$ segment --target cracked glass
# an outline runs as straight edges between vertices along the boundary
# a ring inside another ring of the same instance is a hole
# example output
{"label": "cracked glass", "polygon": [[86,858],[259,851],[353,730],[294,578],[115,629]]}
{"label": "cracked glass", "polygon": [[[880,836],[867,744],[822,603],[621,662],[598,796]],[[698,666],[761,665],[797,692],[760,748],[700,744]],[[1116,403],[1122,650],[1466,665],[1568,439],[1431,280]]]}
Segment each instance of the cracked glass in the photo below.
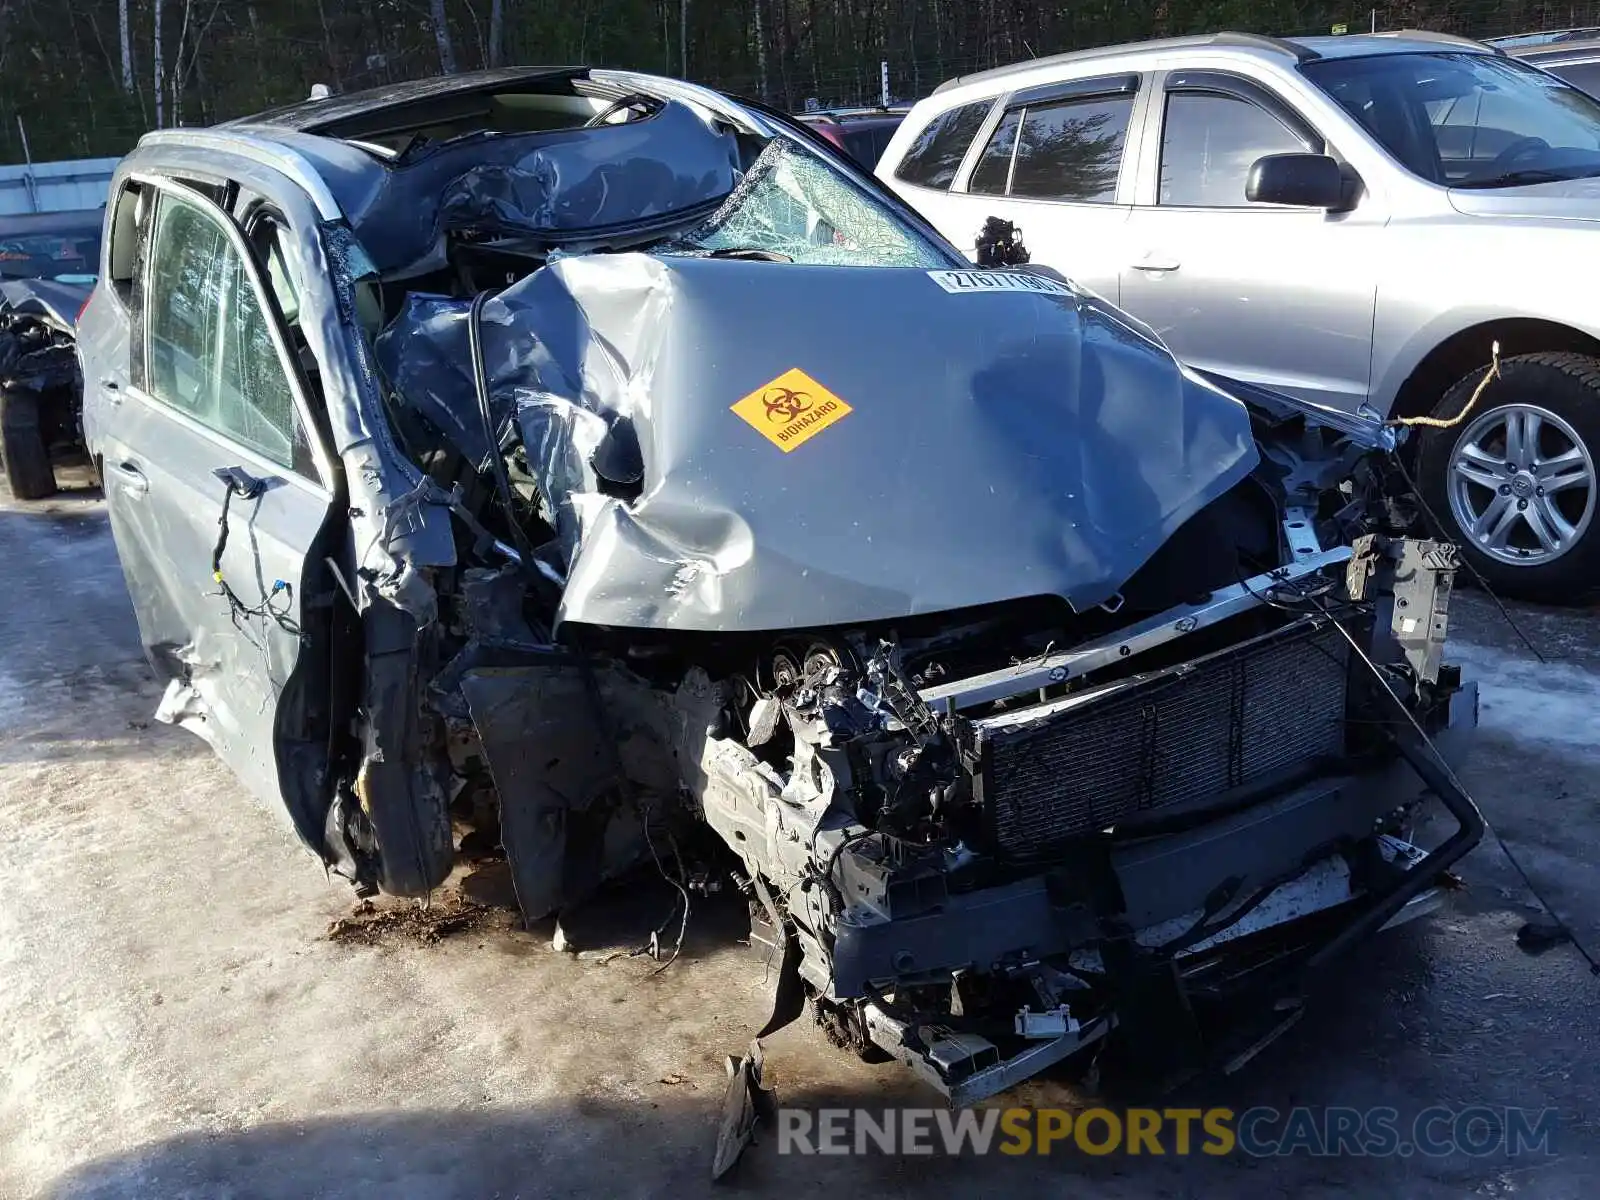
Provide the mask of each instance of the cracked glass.
{"label": "cracked glass", "polygon": [[918,235],[904,220],[821,160],[780,139],[771,143],[755,161],[745,179],[711,219],[681,240],[685,248],[715,253],[758,252],[781,255],[796,263],[839,266],[897,266],[932,269],[954,265],[934,244]]}

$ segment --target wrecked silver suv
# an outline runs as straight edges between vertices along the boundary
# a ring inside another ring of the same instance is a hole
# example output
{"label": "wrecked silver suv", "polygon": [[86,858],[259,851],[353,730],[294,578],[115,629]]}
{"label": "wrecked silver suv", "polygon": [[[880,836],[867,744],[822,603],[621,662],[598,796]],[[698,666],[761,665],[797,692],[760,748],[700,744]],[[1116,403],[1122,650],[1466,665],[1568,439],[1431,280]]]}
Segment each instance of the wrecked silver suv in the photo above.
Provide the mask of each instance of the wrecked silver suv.
{"label": "wrecked silver suv", "polygon": [[[147,651],[169,683],[160,715],[198,732],[256,792],[280,801],[321,860],[363,886],[422,896],[452,870],[455,825],[495,831],[530,919],[561,911],[692,828],[713,830],[733,856],[778,987],[771,1030],[813,1004],[838,1043],[901,1058],[957,1103],[984,1097],[1107,1035],[1163,1059],[1211,1054],[1206,1013],[1242,989],[1267,996],[1268,1021],[1226,1055],[1238,1062],[1297,1014],[1310,972],[1358,939],[1427,909],[1482,825],[1449,766],[1475,716],[1475,693],[1441,657],[1455,556],[1451,546],[1389,537],[1367,498],[1392,437],[1383,427],[1265,394],[1242,401],[1188,371],[1126,316],[1049,272],[975,271],[913,213],[827,147],[781,117],[684,83],[600,69],[485,73],[311,103],[214,130],[149,134],[116,174],[102,280],[82,321],[89,435]],[[1418,849],[1412,832],[1429,796],[1452,818]]]}

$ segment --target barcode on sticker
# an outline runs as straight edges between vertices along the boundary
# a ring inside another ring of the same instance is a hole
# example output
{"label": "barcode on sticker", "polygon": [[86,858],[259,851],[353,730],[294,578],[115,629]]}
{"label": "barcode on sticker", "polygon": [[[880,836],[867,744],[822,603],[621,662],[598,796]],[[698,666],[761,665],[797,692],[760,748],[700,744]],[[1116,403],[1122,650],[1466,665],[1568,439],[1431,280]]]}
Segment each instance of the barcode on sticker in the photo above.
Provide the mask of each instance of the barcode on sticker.
{"label": "barcode on sticker", "polygon": [[1065,296],[1074,295],[1073,290],[1066,284],[1041,276],[1022,272],[969,270],[934,270],[928,272],[930,278],[946,291],[952,293],[983,292],[1018,292]]}

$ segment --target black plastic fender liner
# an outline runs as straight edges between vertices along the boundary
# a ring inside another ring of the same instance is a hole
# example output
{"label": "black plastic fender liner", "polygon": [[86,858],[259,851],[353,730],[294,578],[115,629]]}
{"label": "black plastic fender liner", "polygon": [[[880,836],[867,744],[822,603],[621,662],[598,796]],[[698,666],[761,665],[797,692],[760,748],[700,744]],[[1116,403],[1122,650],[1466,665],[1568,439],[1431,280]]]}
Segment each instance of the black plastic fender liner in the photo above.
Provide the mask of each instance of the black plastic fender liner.
{"label": "black plastic fender liner", "polygon": [[792,928],[779,910],[769,890],[760,875],[756,873],[751,880],[754,891],[781,941],[782,953],[777,972],[772,1011],[768,1019],[756,1036],[758,1040],[776,1032],[796,1020],[804,1012],[806,992],[799,968],[803,955],[802,947]]}
{"label": "black plastic fender liner", "polygon": [[0,456],[8,483],[15,498],[21,500],[41,499],[56,491],[53,470],[42,428],[39,397],[35,393],[19,388],[0,389]]}
{"label": "black plastic fender liner", "polygon": [[380,886],[394,895],[425,896],[447,876],[455,860],[446,795],[442,782],[433,776],[421,743],[419,660],[423,635],[412,615],[383,601],[371,604],[363,616],[366,654],[366,744],[355,788],[358,799],[376,834],[380,860]]}
{"label": "black plastic fender liner", "polygon": [[585,896],[598,885],[602,876],[599,851],[605,840],[605,821],[595,821],[607,799],[618,796],[620,785],[613,761],[593,720],[580,667],[557,651],[546,665],[531,667],[474,669],[460,682],[500,799],[501,833],[519,905],[528,921],[536,921]]}
{"label": "black plastic fender liner", "polygon": [[675,761],[665,739],[664,710],[655,691],[612,665],[588,663],[565,649],[527,653],[540,660],[532,665],[475,667],[462,677],[461,687],[499,795],[502,836],[518,901],[527,920],[538,920],[591,894],[599,885],[649,854],[645,822],[657,822],[679,787]]}

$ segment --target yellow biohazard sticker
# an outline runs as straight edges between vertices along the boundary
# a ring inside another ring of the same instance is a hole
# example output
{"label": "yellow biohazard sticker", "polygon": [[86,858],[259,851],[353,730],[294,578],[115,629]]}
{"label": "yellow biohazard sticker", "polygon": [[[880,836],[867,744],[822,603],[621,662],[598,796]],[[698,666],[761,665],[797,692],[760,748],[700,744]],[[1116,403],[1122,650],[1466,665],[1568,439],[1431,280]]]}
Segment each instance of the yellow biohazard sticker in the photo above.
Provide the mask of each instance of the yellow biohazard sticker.
{"label": "yellow biohazard sticker", "polygon": [[800,369],[794,367],[731,406],[731,410],[786,453],[794,449],[851,412],[850,406]]}

